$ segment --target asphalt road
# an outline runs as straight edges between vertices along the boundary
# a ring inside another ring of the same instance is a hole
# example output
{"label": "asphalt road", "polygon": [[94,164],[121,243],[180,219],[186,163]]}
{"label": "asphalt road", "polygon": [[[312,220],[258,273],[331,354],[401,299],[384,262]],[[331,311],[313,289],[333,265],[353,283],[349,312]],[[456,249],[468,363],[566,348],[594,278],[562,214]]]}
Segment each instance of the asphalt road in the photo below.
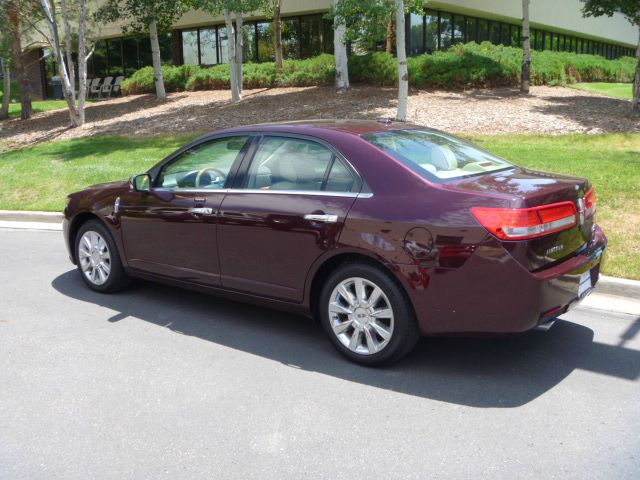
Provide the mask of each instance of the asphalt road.
{"label": "asphalt road", "polygon": [[0,479],[63,479],[388,478],[638,478],[640,461],[640,317],[581,307],[566,315],[549,331],[499,339],[423,338],[413,356],[389,369],[368,369],[348,363],[335,352],[315,323],[300,317],[143,282],[118,295],[100,295],[87,290],[68,261],[60,232],[0,231]]}

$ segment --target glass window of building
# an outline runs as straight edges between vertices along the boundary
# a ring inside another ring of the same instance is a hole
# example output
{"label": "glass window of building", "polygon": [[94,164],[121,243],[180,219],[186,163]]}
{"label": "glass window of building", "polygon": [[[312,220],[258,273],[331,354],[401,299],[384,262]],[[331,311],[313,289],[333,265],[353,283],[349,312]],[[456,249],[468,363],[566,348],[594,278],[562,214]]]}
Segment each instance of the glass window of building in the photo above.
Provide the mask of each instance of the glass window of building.
{"label": "glass window of building", "polygon": [[161,60],[162,64],[173,64],[172,45],[172,37],[171,32],[161,32],[158,36]]}
{"label": "glass window of building", "polygon": [[152,66],[152,56],[150,44],[150,40],[148,35],[141,35],[138,40],[140,67],[148,66]]}
{"label": "glass window of building", "polygon": [[292,18],[286,18],[282,20],[282,39],[283,59],[296,59],[300,58],[300,47],[299,24],[299,20],[297,16]]}
{"label": "glass window of building", "polygon": [[256,41],[255,30],[256,26],[255,23],[252,23],[243,25],[243,62],[253,62],[257,61]]}
{"label": "glass window of building", "polygon": [[183,63],[186,64],[199,64],[198,43],[198,34],[197,30],[191,30],[189,31],[182,31],[182,41]]}
{"label": "glass window of building", "polygon": [[426,52],[430,53],[434,51],[438,48],[438,17],[436,12],[431,11],[427,11],[425,18],[425,34]]}
{"label": "glass window of building", "polygon": [[484,19],[480,19],[479,21],[478,28],[478,39],[479,43],[481,43],[490,39],[489,32],[489,23],[488,21]]}
{"label": "glass window of building", "polygon": [[136,37],[127,37],[122,39],[123,45],[123,57],[124,75],[128,77],[133,74],[133,72],[139,68],[138,61],[138,43]]}
{"label": "glass window of building", "polygon": [[217,40],[215,28],[204,28],[199,30],[200,54],[200,65],[213,65],[217,63]]}
{"label": "glass window of building", "polygon": [[464,41],[465,33],[465,17],[461,15],[453,15],[453,43],[459,43]]}
{"label": "glass window of building", "polygon": [[477,19],[470,17],[466,17],[465,36],[465,43],[470,42],[477,42]]}
{"label": "glass window of building", "polygon": [[258,60],[261,62],[271,62],[275,59],[273,35],[273,24],[270,22],[261,22],[257,24],[258,40]]}
{"label": "glass window of building", "polygon": [[93,64],[93,72],[95,77],[103,77],[107,76],[107,44],[104,40],[96,43],[96,47],[92,56]]}
{"label": "glass window of building", "polygon": [[124,75],[122,48],[121,39],[112,39],[108,41],[108,53],[109,67],[108,72],[112,77]]}
{"label": "glass window of building", "polygon": [[521,46],[521,40],[520,36],[521,32],[521,27],[519,26],[512,26],[511,31],[511,45],[514,46]]}
{"label": "glass window of building", "polygon": [[491,21],[490,23],[489,21],[490,29],[490,41],[494,44],[500,44],[500,24],[499,22]]}
{"label": "glass window of building", "polygon": [[218,35],[219,63],[229,63],[228,52],[228,39],[226,31],[226,28],[218,28],[217,31]]}
{"label": "glass window of building", "polygon": [[501,24],[501,43],[504,45],[510,45],[511,43],[511,33],[510,31],[511,25],[507,24]]}
{"label": "glass window of building", "polygon": [[323,23],[321,15],[315,15],[311,16],[304,16],[300,18],[300,34],[302,53],[302,57],[305,58],[313,57],[319,55],[323,52]]}
{"label": "glass window of building", "polygon": [[424,53],[424,33],[423,16],[414,13],[410,15],[410,30],[409,55],[418,55]]}
{"label": "glass window of building", "polygon": [[440,20],[440,48],[445,49],[449,48],[452,44],[452,19],[450,14],[441,13]]}

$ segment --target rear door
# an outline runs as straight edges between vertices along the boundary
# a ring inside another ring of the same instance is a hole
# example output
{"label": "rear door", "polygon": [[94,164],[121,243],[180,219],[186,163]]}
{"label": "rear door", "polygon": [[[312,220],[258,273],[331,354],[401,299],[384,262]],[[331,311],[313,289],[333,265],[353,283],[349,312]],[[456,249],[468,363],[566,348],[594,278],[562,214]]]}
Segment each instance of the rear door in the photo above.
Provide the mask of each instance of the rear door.
{"label": "rear door", "polygon": [[120,205],[124,247],[130,266],[142,271],[186,281],[216,286],[220,284],[220,272],[216,240],[217,214],[234,171],[241,160],[250,142],[250,135],[234,135],[209,140],[191,147],[175,157],[162,167],[149,191],[131,191],[122,197]]}
{"label": "rear door", "polygon": [[347,214],[363,184],[354,170],[327,144],[308,138],[269,135],[262,138],[249,165],[243,166],[243,175],[240,184],[229,190],[220,208],[218,232],[218,243],[222,285],[226,288],[293,301],[302,301],[306,276],[313,262],[326,251],[335,248]]}

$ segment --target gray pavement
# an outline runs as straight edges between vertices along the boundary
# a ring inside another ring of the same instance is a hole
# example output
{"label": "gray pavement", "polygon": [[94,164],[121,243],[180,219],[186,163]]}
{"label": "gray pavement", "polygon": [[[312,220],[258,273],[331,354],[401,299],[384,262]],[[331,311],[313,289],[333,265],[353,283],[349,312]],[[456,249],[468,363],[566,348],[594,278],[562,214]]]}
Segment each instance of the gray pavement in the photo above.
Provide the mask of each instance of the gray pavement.
{"label": "gray pavement", "polygon": [[389,369],[368,369],[348,363],[335,352],[316,325],[305,318],[140,281],[124,293],[103,296],[87,290],[68,261],[60,232],[0,230],[0,479],[329,478],[637,478],[640,467],[640,321],[639,315],[595,308],[580,307],[566,315],[549,331],[498,339],[424,338],[410,357]]}

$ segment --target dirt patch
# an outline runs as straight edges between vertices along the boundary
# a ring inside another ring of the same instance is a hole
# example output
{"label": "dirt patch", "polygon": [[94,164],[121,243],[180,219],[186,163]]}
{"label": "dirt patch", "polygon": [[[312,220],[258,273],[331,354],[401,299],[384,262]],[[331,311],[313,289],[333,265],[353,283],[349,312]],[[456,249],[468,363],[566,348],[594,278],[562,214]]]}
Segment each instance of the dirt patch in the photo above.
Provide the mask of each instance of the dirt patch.
{"label": "dirt patch", "polygon": [[[245,99],[239,104],[231,103],[229,90],[171,93],[166,101],[160,102],[150,95],[137,95],[93,103],[86,108],[87,123],[84,128],[69,129],[66,110],[37,113],[29,122],[13,119],[0,123],[0,142],[7,148],[17,148],[45,141],[95,135],[128,135],[153,136],[189,132],[203,132],[233,126],[264,122],[316,118],[360,118],[371,119],[395,116],[396,89],[356,86],[346,93],[339,95],[330,87],[285,88],[245,90]],[[640,117],[631,110],[630,102],[563,87],[533,87],[530,95],[524,96],[514,89],[506,88],[455,92],[412,90],[408,105],[408,121],[452,132],[478,134],[521,133],[559,134],[574,133],[640,132]]]}

